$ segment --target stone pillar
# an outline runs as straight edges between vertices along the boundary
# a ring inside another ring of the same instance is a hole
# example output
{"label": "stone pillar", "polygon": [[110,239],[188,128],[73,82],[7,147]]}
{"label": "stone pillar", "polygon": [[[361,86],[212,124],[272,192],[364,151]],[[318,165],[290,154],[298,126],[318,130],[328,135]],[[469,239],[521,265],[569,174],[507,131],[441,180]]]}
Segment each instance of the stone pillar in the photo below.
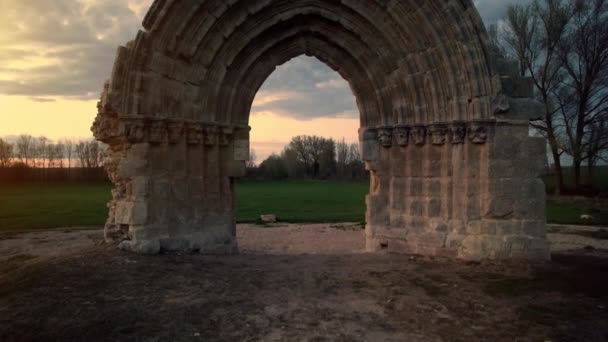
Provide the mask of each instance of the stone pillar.
{"label": "stone pillar", "polygon": [[[105,164],[114,186],[105,232],[106,240],[120,242],[121,248],[145,254],[156,254],[162,251],[185,251],[207,253],[234,253],[238,251],[236,237],[233,178],[244,175],[245,165],[248,155],[249,128],[200,122],[113,116],[101,114],[94,130],[99,139],[112,140]],[[116,129],[102,130],[111,126]]]}
{"label": "stone pillar", "polygon": [[543,139],[528,137],[528,121],[498,120],[478,120],[467,122],[461,121],[423,125],[369,128],[361,130],[363,156],[371,173],[371,190],[367,200],[367,222],[366,231],[368,251],[385,250],[395,252],[456,257],[469,260],[519,258],[549,259],[549,248],[546,238],[545,200],[544,185],[540,178],[545,152],[545,144]]}

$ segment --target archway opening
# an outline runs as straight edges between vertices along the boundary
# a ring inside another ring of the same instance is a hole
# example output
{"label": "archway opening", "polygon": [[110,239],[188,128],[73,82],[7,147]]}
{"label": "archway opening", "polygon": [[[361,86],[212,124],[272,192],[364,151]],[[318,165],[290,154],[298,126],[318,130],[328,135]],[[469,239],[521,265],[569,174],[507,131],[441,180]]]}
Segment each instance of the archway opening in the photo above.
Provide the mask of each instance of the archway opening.
{"label": "archway opening", "polygon": [[[365,220],[365,197],[369,189],[369,178],[360,154],[358,131],[360,127],[359,113],[354,95],[347,81],[338,73],[317,58],[301,55],[290,60],[276,68],[259,89],[253,102],[249,118],[251,158],[247,165],[247,174],[236,181],[236,214],[239,225],[239,244],[246,251],[256,246],[242,245],[244,239],[240,238],[249,234],[266,234],[264,248],[290,248],[294,251],[306,253],[364,251],[365,239],[363,232]],[[319,239],[322,231],[337,234],[336,230],[343,233],[341,241],[324,241]],[[274,233],[252,229],[251,227],[275,227]],[[359,237],[357,243],[352,245],[354,235]]]}

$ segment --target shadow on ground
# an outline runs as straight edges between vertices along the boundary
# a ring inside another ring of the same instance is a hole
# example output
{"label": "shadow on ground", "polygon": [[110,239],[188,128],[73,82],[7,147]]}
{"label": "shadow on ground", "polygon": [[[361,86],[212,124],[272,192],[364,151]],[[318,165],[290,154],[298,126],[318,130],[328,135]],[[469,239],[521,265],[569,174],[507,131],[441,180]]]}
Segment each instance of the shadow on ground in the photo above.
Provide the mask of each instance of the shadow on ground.
{"label": "shadow on ground", "polygon": [[235,256],[163,256],[147,257],[117,252],[113,247],[95,246],[77,255],[59,257],[26,266],[3,266],[0,282],[0,340],[156,340],[160,341],[233,340],[450,341],[490,340],[495,341],[608,341],[607,285],[608,281],[608,251],[582,251],[554,254],[552,263],[481,264],[398,255],[266,255],[246,254]]}

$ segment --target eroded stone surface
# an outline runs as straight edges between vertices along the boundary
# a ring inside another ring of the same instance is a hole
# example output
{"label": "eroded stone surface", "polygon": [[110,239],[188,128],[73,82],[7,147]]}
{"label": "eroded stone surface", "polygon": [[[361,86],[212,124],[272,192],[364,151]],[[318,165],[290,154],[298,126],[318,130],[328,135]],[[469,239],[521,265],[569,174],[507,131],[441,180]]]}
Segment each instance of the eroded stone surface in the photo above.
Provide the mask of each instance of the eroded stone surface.
{"label": "eroded stone surface", "polygon": [[233,178],[244,175],[249,146],[248,113],[257,90],[276,66],[302,54],[316,56],[340,73],[349,83],[357,100],[361,117],[360,139],[363,159],[371,173],[370,193],[367,198],[367,249],[459,257],[464,259],[549,258],[545,235],[544,193],[540,179],[544,142],[528,136],[528,121],[539,109],[533,99],[529,80],[518,77],[516,65],[499,57],[483,43],[488,39],[472,0],[372,1],[203,0],[199,1],[156,0],[135,40],[119,48],[111,79],[105,84],[93,129],[96,138],[110,145],[105,164],[114,186],[105,233],[107,240],[121,242],[121,247],[141,253],[156,253],[161,250],[182,250],[215,253],[236,253]]}

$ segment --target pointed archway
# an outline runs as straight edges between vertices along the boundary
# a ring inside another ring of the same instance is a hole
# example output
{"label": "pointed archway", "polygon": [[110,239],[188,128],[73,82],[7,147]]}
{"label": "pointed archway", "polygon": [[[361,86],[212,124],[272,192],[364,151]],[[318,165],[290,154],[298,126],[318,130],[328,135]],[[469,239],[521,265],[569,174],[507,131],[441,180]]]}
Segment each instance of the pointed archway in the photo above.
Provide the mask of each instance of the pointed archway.
{"label": "pointed archway", "polygon": [[107,240],[126,240],[122,245],[139,252],[157,253],[161,248],[172,250],[196,250],[209,253],[236,252],[233,184],[234,178],[243,175],[249,149],[249,112],[256,92],[275,67],[301,54],[317,57],[339,73],[351,85],[360,112],[362,156],[373,176],[367,202],[367,246],[370,251],[386,249],[401,252],[452,256],[469,259],[523,257],[548,258],[548,245],[545,238],[544,187],[538,176],[543,167],[544,141],[528,137],[528,120],[536,109],[528,81],[517,76],[512,64],[501,60],[487,48],[484,26],[471,0],[384,1],[290,0],[215,0],[193,1],[155,0],[136,39],[119,49],[111,79],[106,83],[93,129],[96,137],[111,147],[105,164],[115,186],[106,229]]}

